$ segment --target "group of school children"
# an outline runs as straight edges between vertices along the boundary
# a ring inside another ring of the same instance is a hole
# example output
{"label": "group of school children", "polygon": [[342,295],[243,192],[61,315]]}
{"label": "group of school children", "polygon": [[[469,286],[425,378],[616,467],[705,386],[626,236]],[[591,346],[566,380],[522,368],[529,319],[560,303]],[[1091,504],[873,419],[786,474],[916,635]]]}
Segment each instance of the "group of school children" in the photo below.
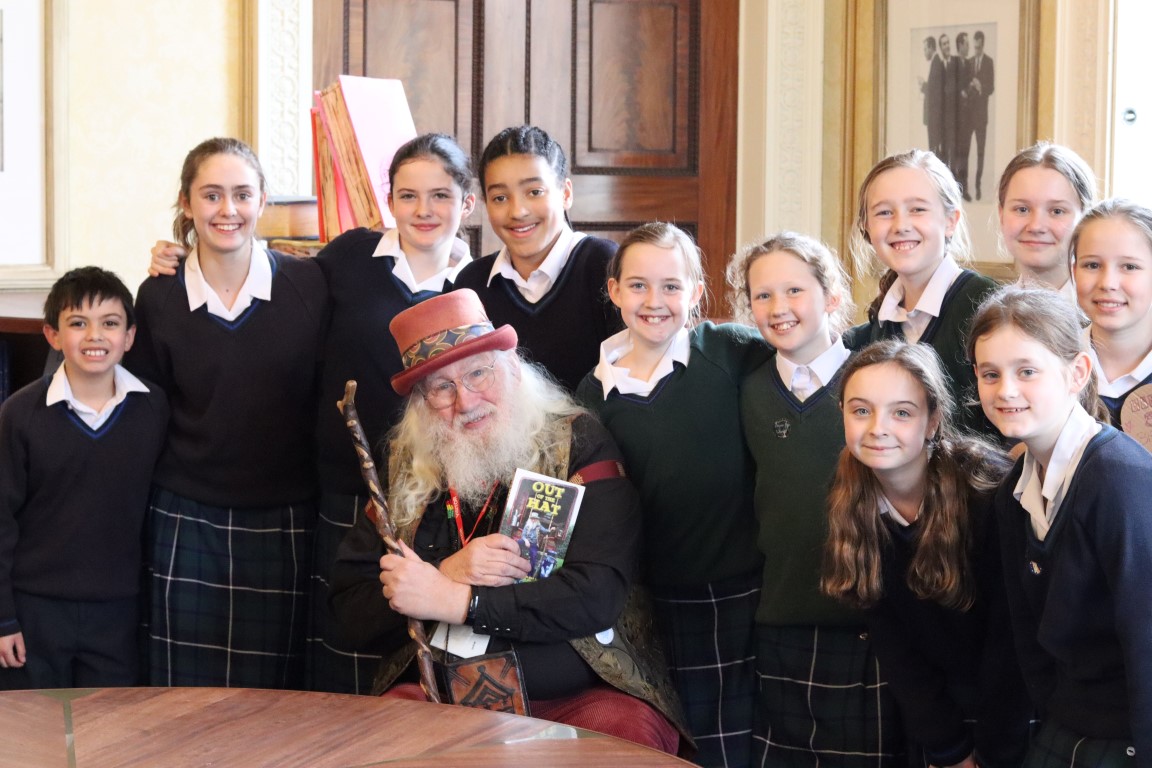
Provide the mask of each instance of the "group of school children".
{"label": "group of school children", "polygon": [[617,245],[570,229],[566,213],[574,198],[564,152],[542,129],[524,126],[502,130],[485,148],[476,171],[488,220],[504,247],[476,260],[456,234],[476,203],[469,158],[448,135],[425,134],[399,148],[388,172],[395,230],[345,232],[308,261],[265,250],[252,236],[267,193],[257,157],[239,140],[209,139],[188,153],[181,175],[172,243],[158,243],[136,301],[115,277],[92,266],[72,271],[55,285],[45,306],[45,335],[65,360],[56,372],[14,394],[0,409],[0,686],[217,685],[367,692],[379,659],[345,648],[326,602],[328,572],[340,540],[368,501],[356,458],[336,405],[347,379],[358,380],[360,418],[372,445],[382,445],[403,404],[387,383],[403,366],[386,329],[396,313],[456,286],[476,290],[494,324],[515,326],[524,351],[599,417],[618,442],[645,509],[641,582],[654,598],[658,627],[702,765],[1151,766],[1152,758],[1152,535],[1152,455],[1121,430],[1128,394],[1152,381],[1152,211],[1121,199],[1096,204],[1093,174],[1071,150],[1042,142],[1023,151],[1008,165],[998,189],[1002,241],[1023,283],[1004,289],[963,265],[971,258],[959,186],[935,155],[917,149],[880,161],[861,186],[851,251],[861,274],[877,261],[886,268],[864,324],[848,328],[854,313],[846,269],[819,240],[786,231],[741,249],[727,269],[737,323],[698,322],[705,288],[700,251],[671,223],[642,224]]}

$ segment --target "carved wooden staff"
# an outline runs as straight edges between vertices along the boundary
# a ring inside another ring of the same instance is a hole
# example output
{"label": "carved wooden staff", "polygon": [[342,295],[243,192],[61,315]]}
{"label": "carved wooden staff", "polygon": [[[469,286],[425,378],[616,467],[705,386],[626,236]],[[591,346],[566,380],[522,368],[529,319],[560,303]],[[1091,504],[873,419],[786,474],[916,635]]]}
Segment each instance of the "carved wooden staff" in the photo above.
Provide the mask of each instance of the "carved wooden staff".
{"label": "carved wooden staff", "polygon": [[[366,437],[359,419],[354,400],[357,387],[356,380],[348,380],[346,384],[344,398],[337,403],[352,437],[353,443],[360,462],[362,476],[368,486],[370,498],[377,508],[376,523],[377,529],[389,553],[404,556],[398,542],[396,529],[391,517],[390,509],[382,494],[377,471]],[[420,683],[428,701],[435,703],[441,703],[435,680],[430,646],[421,619],[408,618],[408,633],[417,645],[417,659],[420,675]]]}

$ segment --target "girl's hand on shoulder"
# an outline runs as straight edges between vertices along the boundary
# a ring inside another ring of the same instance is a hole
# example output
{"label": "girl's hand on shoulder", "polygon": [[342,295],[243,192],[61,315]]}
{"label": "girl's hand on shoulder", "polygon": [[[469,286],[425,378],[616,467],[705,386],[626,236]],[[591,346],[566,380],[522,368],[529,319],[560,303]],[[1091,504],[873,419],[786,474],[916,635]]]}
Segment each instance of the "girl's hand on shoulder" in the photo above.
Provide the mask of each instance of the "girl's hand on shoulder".
{"label": "girl's hand on shoulder", "polygon": [[514,540],[502,534],[492,534],[473,539],[462,549],[441,562],[439,571],[458,583],[481,586],[507,586],[528,575],[530,567],[529,561],[520,556],[520,548]]}
{"label": "girl's hand on shoulder", "polygon": [[163,275],[171,276],[175,275],[180,261],[188,255],[186,250],[179,244],[159,239],[151,249],[151,261],[148,271],[149,276],[155,277]]}
{"label": "girl's hand on shoulder", "polygon": [[19,668],[24,666],[26,659],[26,652],[22,632],[0,637],[0,668]]}

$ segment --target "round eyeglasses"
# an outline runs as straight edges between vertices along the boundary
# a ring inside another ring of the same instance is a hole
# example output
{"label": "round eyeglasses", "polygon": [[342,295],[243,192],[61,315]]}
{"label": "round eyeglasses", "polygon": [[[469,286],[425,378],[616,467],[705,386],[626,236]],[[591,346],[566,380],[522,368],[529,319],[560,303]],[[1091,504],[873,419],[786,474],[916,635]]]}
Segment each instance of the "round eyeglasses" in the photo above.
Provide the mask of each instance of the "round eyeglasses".
{"label": "round eyeglasses", "polygon": [[470,391],[476,393],[481,392],[489,388],[494,380],[495,360],[493,363],[470,370],[458,379],[438,379],[425,383],[421,389],[421,393],[426,403],[432,408],[438,410],[448,408],[455,404],[457,397],[457,381]]}

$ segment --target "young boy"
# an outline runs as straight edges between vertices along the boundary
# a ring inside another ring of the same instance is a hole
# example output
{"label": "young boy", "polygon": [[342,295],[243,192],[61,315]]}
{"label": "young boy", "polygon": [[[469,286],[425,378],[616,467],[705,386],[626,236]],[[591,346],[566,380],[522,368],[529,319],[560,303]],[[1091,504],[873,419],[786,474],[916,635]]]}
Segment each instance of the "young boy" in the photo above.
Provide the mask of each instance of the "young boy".
{"label": "young boy", "polygon": [[137,638],[142,529],[154,465],[162,447],[168,416],[168,403],[160,388],[147,386],[119,365],[135,334],[132,296],[116,275],[93,266],[72,270],[55,283],[46,300],[44,333],[51,346],[63,354],[64,362],[55,373],[18,390],[0,408],[0,689],[127,686],[138,683]]}

